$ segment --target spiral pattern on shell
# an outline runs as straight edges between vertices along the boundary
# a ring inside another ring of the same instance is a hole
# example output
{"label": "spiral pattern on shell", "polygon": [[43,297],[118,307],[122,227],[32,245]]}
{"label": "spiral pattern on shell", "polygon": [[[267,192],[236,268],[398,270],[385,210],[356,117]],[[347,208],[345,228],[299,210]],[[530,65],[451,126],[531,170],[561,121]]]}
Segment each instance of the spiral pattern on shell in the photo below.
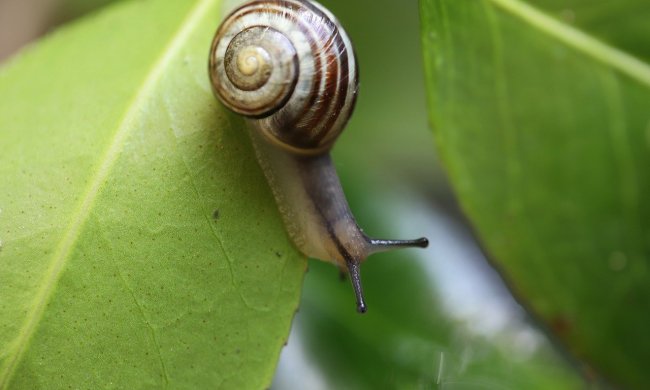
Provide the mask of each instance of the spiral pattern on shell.
{"label": "spiral pattern on shell", "polygon": [[228,16],[217,31],[211,48],[209,70],[214,92],[228,108],[249,118],[268,139],[295,153],[315,154],[327,151],[345,126],[354,108],[358,86],[357,64],[351,42],[345,32],[331,13],[315,2],[306,0],[256,0],[247,3]]}

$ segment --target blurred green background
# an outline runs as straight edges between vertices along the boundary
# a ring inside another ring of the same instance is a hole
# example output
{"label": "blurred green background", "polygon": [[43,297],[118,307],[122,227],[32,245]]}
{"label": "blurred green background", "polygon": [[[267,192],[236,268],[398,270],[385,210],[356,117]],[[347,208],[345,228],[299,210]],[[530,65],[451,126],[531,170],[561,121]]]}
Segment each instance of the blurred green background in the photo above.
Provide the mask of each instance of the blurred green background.
{"label": "blurred green background", "polygon": [[[361,71],[361,90],[355,115],[334,149],[333,156],[352,208],[360,224],[369,235],[396,238],[428,237],[432,245],[425,251],[414,250],[373,256],[362,269],[370,312],[363,317],[354,311],[354,298],[348,282],[339,282],[337,269],[328,264],[312,261],[305,282],[301,307],[296,317],[288,345],[282,354],[273,388],[281,389],[370,388],[439,388],[534,389],[583,388],[588,385],[580,373],[587,370],[582,364],[571,360],[557,348],[511,296],[496,273],[488,264],[467,223],[461,215],[434,153],[434,140],[428,126],[422,65],[417,1],[371,0],[322,0],[323,4],[339,17],[355,44]],[[107,4],[110,0],[1,0],[0,5],[0,59],[5,58],[31,40],[59,25]]]}

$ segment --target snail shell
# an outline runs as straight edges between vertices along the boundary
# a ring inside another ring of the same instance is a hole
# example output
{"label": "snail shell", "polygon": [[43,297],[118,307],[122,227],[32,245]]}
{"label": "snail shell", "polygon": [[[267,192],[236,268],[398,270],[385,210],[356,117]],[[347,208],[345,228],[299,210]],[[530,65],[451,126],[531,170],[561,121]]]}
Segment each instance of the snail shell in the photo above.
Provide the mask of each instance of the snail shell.
{"label": "snail shell", "polygon": [[347,35],[331,13],[314,2],[291,0],[281,1],[261,0],[247,3],[232,13],[220,26],[213,41],[210,59],[210,72],[214,91],[228,108],[254,120],[256,127],[271,141],[290,151],[300,154],[319,154],[329,149],[343,129],[353,110],[358,89],[358,77],[357,66],[352,45]]}
{"label": "snail shell", "polygon": [[350,210],[329,154],[329,150],[347,122],[353,110],[358,89],[358,71],[353,49],[347,35],[331,13],[315,2],[306,0],[254,0],[246,3],[229,15],[217,30],[210,52],[209,72],[214,92],[226,107],[246,117],[250,125],[249,132],[257,157],[272,190],[289,235],[298,249],[308,256],[332,262],[350,273],[359,312],[366,312],[360,275],[360,265],[370,254],[395,248],[426,247],[429,242],[424,238],[413,240],[384,240],[369,238],[358,226]]}

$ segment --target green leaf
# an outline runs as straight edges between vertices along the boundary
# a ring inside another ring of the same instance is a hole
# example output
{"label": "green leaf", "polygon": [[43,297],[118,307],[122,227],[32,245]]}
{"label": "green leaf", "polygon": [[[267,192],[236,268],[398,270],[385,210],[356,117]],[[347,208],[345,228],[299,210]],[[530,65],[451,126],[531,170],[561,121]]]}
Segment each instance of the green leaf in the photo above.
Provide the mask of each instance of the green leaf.
{"label": "green leaf", "polygon": [[128,2],[59,31],[19,56],[0,71],[0,365],[0,388],[261,388],[269,385],[298,300],[305,262],[288,242],[276,208],[241,123],[224,112],[213,98],[207,75],[207,55],[219,14],[219,0],[165,1]]}
{"label": "green leaf", "polygon": [[650,338],[645,336],[650,323],[650,204],[646,201],[650,196],[650,67],[645,61],[649,61],[650,7],[645,0],[629,0],[613,2],[535,0],[526,2],[514,0],[422,0],[421,7],[430,114],[441,155],[463,206],[487,247],[519,295],[574,352],[615,383],[638,387],[650,381],[647,363],[650,359]]}

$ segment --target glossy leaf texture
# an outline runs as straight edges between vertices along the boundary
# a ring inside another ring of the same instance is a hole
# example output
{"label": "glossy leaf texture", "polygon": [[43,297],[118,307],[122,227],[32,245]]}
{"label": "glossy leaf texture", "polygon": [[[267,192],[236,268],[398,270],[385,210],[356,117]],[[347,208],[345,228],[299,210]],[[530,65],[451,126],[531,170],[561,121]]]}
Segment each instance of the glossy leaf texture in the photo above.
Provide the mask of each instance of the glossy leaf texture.
{"label": "glossy leaf texture", "polygon": [[441,156],[463,208],[513,289],[574,353],[615,384],[639,387],[649,382],[650,339],[645,335],[650,324],[650,186],[650,64],[650,23],[650,6],[645,0],[629,0],[613,2],[533,0],[424,0],[420,1],[430,116]]}
{"label": "glossy leaf texture", "polygon": [[0,71],[0,388],[262,388],[269,385],[298,301],[305,263],[288,242],[269,189],[255,160],[241,121],[225,113],[213,97],[207,75],[208,50],[219,19],[219,0],[194,1],[150,1],[122,3],[58,31],[11,60]]}

